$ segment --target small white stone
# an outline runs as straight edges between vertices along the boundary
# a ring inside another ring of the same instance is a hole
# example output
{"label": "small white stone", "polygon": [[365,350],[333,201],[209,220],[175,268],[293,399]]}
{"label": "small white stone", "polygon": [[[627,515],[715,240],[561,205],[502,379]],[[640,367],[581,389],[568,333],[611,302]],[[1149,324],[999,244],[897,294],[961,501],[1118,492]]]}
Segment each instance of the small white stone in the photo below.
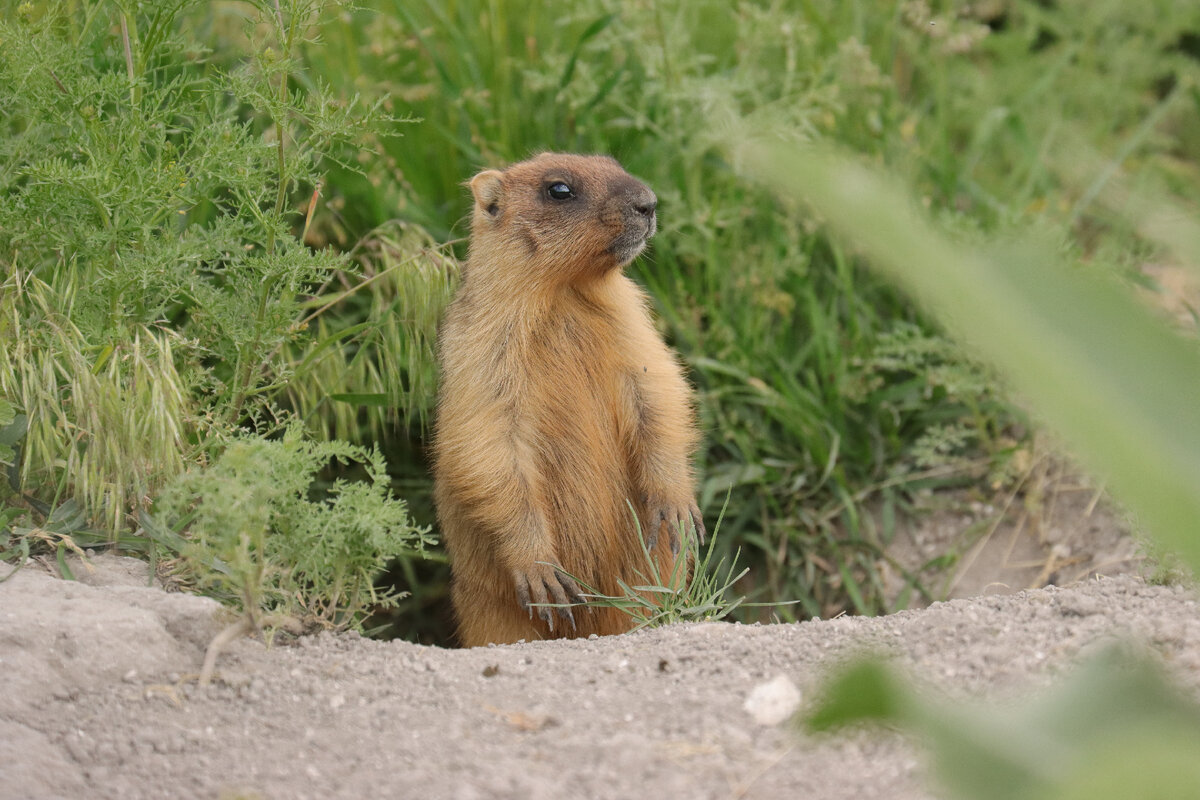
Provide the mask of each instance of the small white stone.
{"label": "small white stone", "polygon": [[799,707],[801,700],[801,692],[790,679],[781,674],[770,681],[759,684],[751,690],[743,706],[759,725],[768,726],[777,725],[791,717]]}

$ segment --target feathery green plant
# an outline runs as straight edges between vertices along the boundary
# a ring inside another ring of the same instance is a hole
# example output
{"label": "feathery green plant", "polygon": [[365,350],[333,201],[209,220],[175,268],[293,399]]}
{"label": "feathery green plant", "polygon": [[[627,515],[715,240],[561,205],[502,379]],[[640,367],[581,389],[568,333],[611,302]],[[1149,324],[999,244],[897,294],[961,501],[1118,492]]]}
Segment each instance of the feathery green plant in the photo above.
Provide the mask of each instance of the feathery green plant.
{"label": "feathery green plant", "polygon": [[[114,543],[154,556],[184,554],[188,577],[240,602],[248,615],[275,608],[336,625],[356,624],[368,607],[395,602],[395,592],[374,590],[373,576],[393,554],[421,552],[428,538],[390,494],[382,455],[342,441],[306,442],[296,418],[351,396],[343,381],[375,387],[396,410],[374,417],[376,429],[429,407],[432,319],[453,267],[415,229],[387,241],[397,266],[359,277],[350,256],[305,244],[330,166],[353,167],[362,141],[399,121],[354,97],[336,97],[306,72],[300,54],[342,3],[323,0],[259,0],[233,7],[183,1],[51,0],[0,4],[0,196],[0,404],[8,497],[29,525],[4,510],[4,551],[25,553],[31,541],[55,545]],[[315,473],[334,459],[346,473],[364,470],[366,481],[334,480],[321,502],[305,500]],[[348,424],[324,426],[316,413],[310,427],[320,435],[357,434]],[[317,381],[316,357],[332,353],[345,362]],[[175,531],[152,508],[163,491]],[[351,294],[370,301],[347,312]]]}
{"label": "feathery green plant", "polygon": [[77,497],[112,538],[129,529],[129,514],[186,465],[205,462],[243,422],[280,417],[279,403],[295,373],[289,351],[305,333],[300,323],[309,292],[351,265],[344,256],[306,248],[298,239],[330,158],[343,160],[364,126],[380,124],[380,114],[355,101],[340,102],[313,83],[300,92],[292,85],[302,71],[296,53],[329,3],[295,0],[256,3],[246,29],[249,51],[221,70],[207,63],[201,45],[183,33],[183,22],[198,4],[24,3],[0,25],[0,103],[8,110],[0,143],[0,193],[0,263],[5,271],[0,311],[7,346],[0,360],[0,392],[29,416],[29,430],[20,467],[23,486],[36,495]]}
{"label": "feathery green plant", "polygon": [[[372,580],[393,555],[421,553],[432,541],[427,529],[412,527],[404,501],[391,497],[386,467],[379,452],[337,441],[315,442],[304,439],[300,426],[292,425],[274,442],[254,436],[236,437],[209,468],[183,474],[161,494],[154,508],[155,519],[186,522],[190,542],[183,550],[185,575],[234,601],[254,620],[262,613],[283,615],[331,626],[357,625],[366,611],[394,606],[400,596],[393,590],[376,588]],[[366,480],[336,479],[318,491],[314,481],[330,464],[362,464]]]}

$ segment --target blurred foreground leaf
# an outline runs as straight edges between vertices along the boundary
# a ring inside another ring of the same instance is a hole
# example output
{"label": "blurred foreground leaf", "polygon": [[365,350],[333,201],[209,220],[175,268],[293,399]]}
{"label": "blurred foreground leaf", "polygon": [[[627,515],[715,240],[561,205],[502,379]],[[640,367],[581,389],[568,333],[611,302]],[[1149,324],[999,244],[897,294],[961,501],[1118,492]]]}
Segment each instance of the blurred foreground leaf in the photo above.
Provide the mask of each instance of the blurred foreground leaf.
{"label": "blurred foreground leaf", "polygon": [[759,141],[738,146],[736,153],[744,170],[785,196],[805,201],[881,269],[938,314],[948,328],[999,367],[1012,384],[1049,425],[1062,434],[1089,466],[1108,479],[1114,492],[1140,515],[1154,536],[1184,557],[1193,569],[1200,569],[1200,416],[1195,409],[1200,393],[1200,350],[1171,331],[1113,280],[1086,274],[1063,263],[1050,243],[1033,241],[1005,249],[982,250],[961,245],[935,228],[896,184],[847,159],[813,148]]}
{"label": "blurred foreground leaf", "polygon": [[[1145,521],[1153,535],[1200,569],[1200,416],[1194,412],[1200,392],[1200,350],[1165,327],[1115,281],[1065,264],[1051,244],[1034,240],[1004,249],[968,247],[940,232],[915,207],[901,188],[844,158],[814,149],[758,142],[740,146],[737,153],[745,170],[783,195],[805,201],[881,269],[937,313],[949,329],[1001,368],[1012,384]],[[836,679],[808,725],[816,730],[868,719],[897,724],[921,734],[931,745],[936,772],[956,796],[986,800],[1037,798],[1200,798],[1200,708],[1169,685],[1152,665],[1113,650],[1087,664],[1068,681],[1020,707],[985,710],[930,698],[914,691],[878,661],[858,664]]]}
{"label": "blurred foreground leaf", "polygon": [[987,708],[933,699],[912,689],[881,661],[868,660],[851,667],[833,681],[819,706],[806,721],[811,730],[825,730],[853,722],[874,721],[900,725],[920,735],[930,744],[935,773],[956,796],[978,800],[1025,800],[1033,798],[1081,800],[1183,798],[1200,798],[1200,708],[1167,682],[1154,664],[1112,648],[1089,661],[1067,680],[1018,707]]}

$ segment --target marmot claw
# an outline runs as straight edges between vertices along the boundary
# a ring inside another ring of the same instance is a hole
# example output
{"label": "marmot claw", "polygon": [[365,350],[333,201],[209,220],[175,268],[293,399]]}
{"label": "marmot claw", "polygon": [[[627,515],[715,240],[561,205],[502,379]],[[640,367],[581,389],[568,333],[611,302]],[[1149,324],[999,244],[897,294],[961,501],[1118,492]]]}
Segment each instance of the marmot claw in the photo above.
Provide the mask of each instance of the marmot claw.
{"label": "marmot claw", "polygon": [[647,548],[652,550],[657,545],[659,530],[665,522],[669,531],[669,541],[672,554],[678,554],[680,549],[680,530],[690,525],[697,536],[700,543],[704,543],[707,535],[700,510],[694,501],[690,501],[686,507],[681,505],[659,505],[656,512],[652,512],[649,534],[646,541]]}
{"label": "marmot claw", "polygon": [[[560,618],[569,622],[573,631],[576,626],[569,604],[583,604],[585,600],[576,583],[558,567],[547,564],[538,563],[525,570],[517,569],[512,572],[519,604],[532,617],[535,607],[540,618],[547,623],[552,633],[555,626],[555,610]],[[552,608],[547,604],[557,604],[559,608]]]}

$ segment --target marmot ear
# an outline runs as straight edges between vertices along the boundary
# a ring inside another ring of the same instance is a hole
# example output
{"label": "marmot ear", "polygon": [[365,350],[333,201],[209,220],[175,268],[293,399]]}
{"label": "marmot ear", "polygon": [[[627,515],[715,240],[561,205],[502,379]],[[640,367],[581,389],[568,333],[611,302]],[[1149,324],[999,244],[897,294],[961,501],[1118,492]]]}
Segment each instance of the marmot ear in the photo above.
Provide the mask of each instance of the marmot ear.
{"label": "marmot ear", "polygon": [[487,170],[478,174],[470,180],[469,184],[477,205],[490,216],[494,217],[498,215],[500,210],[500,203],[503,193],[502,173],[495,170]]}

